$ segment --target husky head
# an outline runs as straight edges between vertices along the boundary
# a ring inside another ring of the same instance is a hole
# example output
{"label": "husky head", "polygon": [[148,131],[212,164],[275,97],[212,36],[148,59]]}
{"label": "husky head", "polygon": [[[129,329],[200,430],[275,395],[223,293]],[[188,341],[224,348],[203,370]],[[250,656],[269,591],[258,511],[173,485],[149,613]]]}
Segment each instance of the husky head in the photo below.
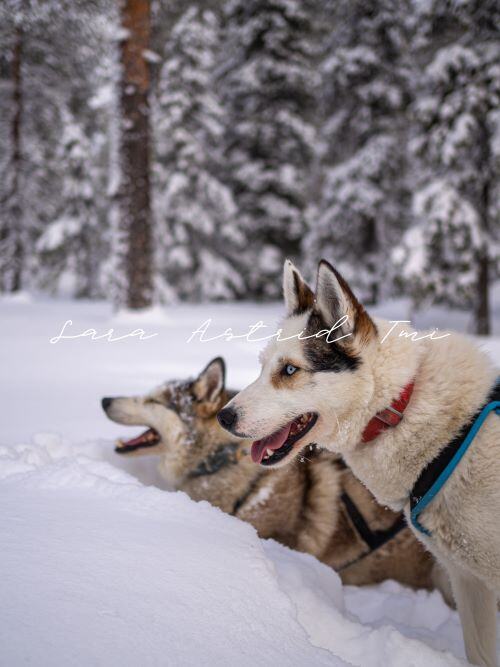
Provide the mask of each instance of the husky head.
{"label": "husky head", "polygon": [[218,414],[219,424],[235,435],[254,440],[251,451],[254,462],[267,466],[279,465],[292,460],[308,444],[326,445],[339,433],[339,426],[352,411],[369,403],[373,393],[370,366],[373,362],[377,339],[376,327],[343,278],[328,262],[321,260],[318,269],[315,295],[290,261],[285,262],[283,290],[287,314],[275,338],[270,342],[261,355],[262,370],[258,379],[234,397]]}
{"label": "husky head", "polygon": [[104,397],[101,402],[106,415],[112,420],[120,424],[143,426],[149,427],[142,434],[129,440],[119,440],[115,449],[117,453],[124,455],[156,454],[161,456],[160,467],[163,476],[174,486],[182,481],[183,477],[221,444],[231,439],[220,427],[216,419],[217,412],[229,398],[225,388],[225,364],[223,358],[217,357],[210,362],[197,378],[184,381],[169,381],[144,396],[120,397]]}

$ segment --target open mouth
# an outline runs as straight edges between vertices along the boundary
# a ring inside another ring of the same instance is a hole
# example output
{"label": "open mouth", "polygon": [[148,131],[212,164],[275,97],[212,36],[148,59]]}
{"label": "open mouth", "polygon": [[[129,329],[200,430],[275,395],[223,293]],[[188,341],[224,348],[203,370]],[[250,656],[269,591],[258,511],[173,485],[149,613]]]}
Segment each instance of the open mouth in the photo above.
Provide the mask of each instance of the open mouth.
{"label": "open mouth", "polygon": [[264,438],[256,441],[252,444],[251,455],[253,462],[268,466],[275,464],[285,458],[291,451],[296,443],[305,436],[308,431],[313,427],[317,419],[318,415],[314,413],[304,413],[288,423],[279,430]]}
{"label": "open mouth", "polygon": [[117,440],[115,450],[115,452],[122,454],[131,452],[139,449],[151,447],[157,445],[160,441],[160,436],[155,429],[149,428],[140,435],[129,440]]}

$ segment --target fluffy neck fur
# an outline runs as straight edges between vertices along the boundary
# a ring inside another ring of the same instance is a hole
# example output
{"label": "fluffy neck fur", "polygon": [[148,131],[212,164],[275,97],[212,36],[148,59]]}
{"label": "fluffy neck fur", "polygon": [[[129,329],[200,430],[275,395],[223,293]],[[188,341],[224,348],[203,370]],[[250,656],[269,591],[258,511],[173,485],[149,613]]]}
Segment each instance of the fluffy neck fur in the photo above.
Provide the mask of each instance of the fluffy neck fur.
{"label": "fluffy neck fur", "polygon": [[[413,341],[406,337],[399,337],[400,330],[409,330],[408,325],[398,326],[382,344],[381,340],[393,325],[385,321],[377,321],[378,332],[377,341],[367,352],[364,362],[367,386],[372,386],[373,390],[365,408],[354,401],[348,411],[339,417],[339,424],[333,431],[329,449],[341,452],[354,473],[368,486],[379,502],[399,511],[406,505],[410,491],[423,467],[434,458],[485,400],[496,376],[496,372],[487,356],[465,337],[452,333],[443,339]],[[397,427],[388,429],[372,442],[361,444],[362,431],[371,417],[389,404],[413,378],[416,386],[403,420]]]}

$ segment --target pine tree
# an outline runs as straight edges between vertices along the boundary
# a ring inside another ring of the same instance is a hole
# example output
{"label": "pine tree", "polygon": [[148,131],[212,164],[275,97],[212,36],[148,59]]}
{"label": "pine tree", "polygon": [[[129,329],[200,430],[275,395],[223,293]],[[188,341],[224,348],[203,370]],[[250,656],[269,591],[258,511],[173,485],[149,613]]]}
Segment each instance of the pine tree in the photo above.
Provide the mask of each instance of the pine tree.
{"label": "pine tree", "polygon": [[240,270],[245,276],[249,294],[277,297],[280,292],[282,263],[285,256],[296,257],[300,250],[300,241],[305,228],[305,211],[310,195],[310,180],[315,151],[315,128],[313,120],[318,80],[315,70],[315,27],[311,20],[310,4],[299,0],[230,0],[225,7],[225,39],[221,56],[221,88],[228,117],[225,139],[225,154],[228,178],[238,207],[238,226],[246,238],[247,248],[239,263]]}
{"label": "pine tree", "polygon": [[[103,16],[109,17],[108,3],[61,0],[32,0],[28,3],[20,3],[16,0],[7,0],[0,6],[0,36],[15,54],[16,47],[21,56],[18,77],[14,76],[16,58],[8,57],[9,80],[1,85],[8,94],[0,96],[0,167],[1,171],[0,186],[0,251],[1,289],[11,289],[19,279],[12,281],[13,240],[17,240],[18,267],[23,267],[20,276],[22,289],[37,289],[44,286],[56,291],[59,285],[77,282],[76,276],[68,282],[68,273],[60,283],[54,272],[53,253],[38,252],[39,240],[72,203],[64,201],[69,191],[64,185],[65,178],[71,170],[65,160],[68,155],[61,147],[67,119],[71,114],[89,149],[87,167],[95,171],[94,160],[101,161],[105,150],[101,143],[95,144],[99,136],[99,120],[89,106],[89,100],[95,90],[93,76],[103,54],[109,47],[109,41],[105,36]],[[90,201],[96,213],[104,209],[103,200],[107,185],[105,180],[92,178],[94,191]],[[62,247],[56,264],[64,271],[69,264],[62,256],[64,252]],[[3,132],[3,124],[8,119],[10,131]],[[98,228],[99,239],[106,230]],[[6,69],[0,65],[0,77]],[[68,50],[68,42],[74,47]]]}
{"label": "pine tree", "polygon": [[76,297],[89,297],[100,295],[99,266],[103,252],[96,199],[98,188],[97,180],[101,173],[95,170],[90,142],[73,116],[67,111],[62,115],[63,123],[60,143],[57,153],[57,158],[64,167],[64,174],[61,180],[61,208],[54,220],[48,224],[36,243],[36,251],[40,254],[41,265],[38,276],[39,286],[54,293],[62,293]]}
{"label": "pine tree", "polygon": [[407,186],[405,180],[405,142],[407,123],[405,111],[409,101],[410,71],[406,56],[410,5],[395,1],[348,0],[334,3],[328,22],[334,29],[326,38],[325,55],[322,65],[324,119],[321,130],[322,182],[315,205],[310,208],[308,218],[309,223],[303,246],[306,263],[312,272],[319,256],[328,257],[337,264],[368,302],[376,302],[384,285],[391,279],[388,250],[401,235],[406,223]]}
{"label": "pine tree", "polygon": [[12,109],[10,123],[10,130],[11,148],[9,158],[5,168],[6,176],[5,192],[2,203],[3,214],[0,224],[0,290],[16,292],[21,289],[23,282],[22,278],[25,250],[23,196],[22,198],[23,180],[22,130],[24,95],[22,81],[23,47],[24,40],[22,27],[19,20],[13,31],[11,53]]}
{"label": "pine tree", "polygon": [[[490,330],[488,287],[494,275],[499,257],[498,236],[500,217],[498,202],[500,171],[498,140],[500,133],[500,116],[498,112],[500,100],[500,46],[498,26],[500,10],[493,4],[476,5],[472,3],[454,12],[437,1],[427,19],[428,34],[421,40],[430,54],[420,82],[420,94],[414,110],[419,130],[412,144],[424,180],[414,199],[416,226],[408,232],[400,259],[406,260],[405,276],[411,282],[413,298],[418,303],[425,299],[448,304],[473,307],[476,333],[487,334]],[[454,43],[449,44],[451,34]]]}
{"label": "pine tree", "polygon": [[157,102],[155,106],[156,171],[155,204],[157,226],[156,233],[158,288],[161,297],[197,300],[234,298],[242,293],[243,283],[235,266],[237,252],[243,245],[235,227],[237,212],[230,190],[220,181],[221,163],[220,147],[224,133],[224,114],[214,88],[215,53],[220,40],[220,28],[214,12],[191,7],[181,16],[172,31],[165,49],[166,61],[159,75]]}

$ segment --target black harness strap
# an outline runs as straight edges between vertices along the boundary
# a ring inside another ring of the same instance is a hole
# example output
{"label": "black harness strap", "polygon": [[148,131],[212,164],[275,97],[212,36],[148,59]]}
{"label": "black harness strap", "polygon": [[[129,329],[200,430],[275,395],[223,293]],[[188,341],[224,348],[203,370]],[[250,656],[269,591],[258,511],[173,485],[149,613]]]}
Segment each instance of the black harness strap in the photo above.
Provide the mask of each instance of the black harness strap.
{"label": "black harness strap", "polygon": [[500,381],[498,381],[493,388],[488,397],[484,405],[480,407],[474,415],[462,427],[456,437],[451,440],[441,451],[421,472],[410,494],[410,508],[412,512],[418,503],[432,487],[441,474],[446,468],[466,437],[469,431],[481,412],[484,406],[494,401],[500,401]]}
{"label": "black harness strap", "polygon": [[195,478],[203,476],[212,475],[216,473],[223,468],[229,465],[234,465],[238,463],[241,457],[240,448],[240,444],[236,442],[222,445],[211,454],[204,460],[193,470],[188,475],[189,478]]}
{"label": "black harness strap", "polygon": [[238,511],[239,511],[256,489],[260,480],[264,473],[263,471],[259,471],[241,497],[237,499],[233,506],[232,515],[236,515]]}
{"label": "black harness strap", "polygon": [[[238,464],[243,455],[247,454],[246,450],[242,450],[238,442],[222,445],[213,452],[194,469],[188,475],[189,479],[194,479],[205,476],[210,476],[215,474],[224,468],[229,466]],[[231,514],[235,515],[253,493],[257,487],[258,483],[263,475],[264,471],[259,470],[243,494],[235,502]]]}
{"label": "black harness strap", "polygon": [[369,552],[362,557],[365,557],[391,540],[407,526],[403,514],[398,517],[392,526],[385,530],[378,530],[372,531],[357,507],[348,494],[344,492],[341,497],[349,517],[356,531],[369,548]]}

